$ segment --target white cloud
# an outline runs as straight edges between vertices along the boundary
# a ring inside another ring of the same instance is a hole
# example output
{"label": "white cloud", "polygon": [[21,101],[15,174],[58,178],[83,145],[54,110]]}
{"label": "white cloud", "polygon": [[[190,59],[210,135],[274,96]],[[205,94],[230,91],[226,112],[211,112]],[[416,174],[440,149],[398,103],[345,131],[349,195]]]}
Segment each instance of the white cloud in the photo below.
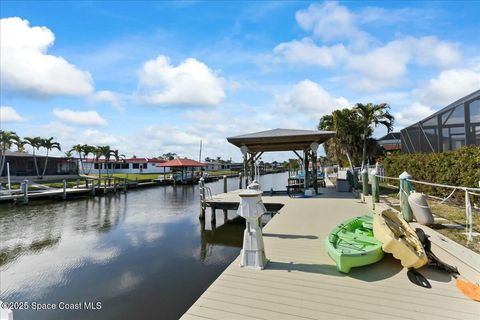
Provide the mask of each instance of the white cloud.
{"label": "white cloud", "polygon": [[193,58],[188,58],[177,66],[171,65],[168,57],[161,55],[155,59],[147,61],[143,66],[139,73],[140,83],[142,91],[141,96],[146,103],[157,105],[198,105],[211,106],[219,104],[225,98],[224,85],[225,81],[221,78],[205,64]]}
{"label": "white cloud", "polygon": [[53,115],[57,118],[62,121],[79,125],[98,126],[107,126],[107,121],[102,117],[95,111],[77,111],[66,109],[61,110],[56,107],[53,111]]}
{"label": "white cloud", "polygon": [[421,102],[430,104],[439,107],[443,107],[475,91],[480,89],[480,71],[476,71],[468,69],[450,69],[441,72],[436,78],[430,79],[426,86],[414,92],[419,96]]}
{"label": "white cloud", "polygon": [[283,56],[287,62],[294,63],[301,63],[314,65],[318,65],[322,67],[332,67],[338,64],[338,62],[346,58],[348,53],[343,44],[338,44],[331,47],[325,46],[318,47],[310,38],[305,38],[300,41],[294,41],[282,43],[278,45],[274,48],[274,53]]}
{"label": "white cloud", "polygon": [[25,120],[22,116],[18,114],[16,110],[13,107],[9,106],[0,106],[0,123],[4,123],[11,122],[11,123],[16,122],[21,122]]}
{"label": "white cloud", "polygon": [[47,54],[48,48],[53,45],[55,37],[52,31],[45,27],[29,27],[29,21],[16,17],[1,19],[0,24],[0,52],[0,62],[2,86],[8,89],[19,91],[32,95],[75,95],[80,96],[90,94],[93,90],[93,81],[90,73],[78,69],[72,64],[61,57]]}
{"label": "white cloud", "polygon": [[413,124],[433,114],[437,110],[435,110],[428,106],[420,103],[416,102],[411,105],[403,109],[399,112],[394,112],[395,122],[395,129],[398,130],[402,128]]}
{"label": "white cloud", "polygon": [[299,113],[318,120],[322,116],[329,113],[333,110],[339,108],[345,108],[350,106],[347,100],[343,97],[335,98],[330,95],[322,86],[308,79],[295,84],[292,89],[284,93],[279,93],[275,94],[275,101],[281,112],[292,114]]}
{"label": "white cloud", "polygon": [[326,41],[330,41],[340,39],[346,39],[354,42],[355,45],[359,46],[363,46],[369,41],[370,37],[367,33],[358,28],[355,21],[356,20],[355,16],[347,7],[340,5],[335,1],[326,1],[322,4],[312,4],[305,10],[301,10],[296,13],[296,22],[305,30],[312,31],[315,36]]}
{"label": "white cloud", "polygon": [[124,107],[122,99],[119,94],[107,90],[103,90],[101,91],[97,91],[89,98],[95,102],[106,102],[108,103],[119,112],[125,112],[125,107]]}

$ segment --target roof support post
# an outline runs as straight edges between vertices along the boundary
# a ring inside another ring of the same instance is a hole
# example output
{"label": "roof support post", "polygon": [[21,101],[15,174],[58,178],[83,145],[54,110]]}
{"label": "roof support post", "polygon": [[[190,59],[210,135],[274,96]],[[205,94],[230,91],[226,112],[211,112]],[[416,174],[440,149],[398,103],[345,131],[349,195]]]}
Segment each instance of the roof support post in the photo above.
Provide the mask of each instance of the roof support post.
{"label": "roof support post", "polygon": [[309,187],[309,169],[308,171],[309,163],[309,159],[308,150],[304,150],[304,184],[304,188],[306,191]]}
{"label": "roof support post", "polygon": [[318,182],[317,163],[317,153],[313,151],[312,152],[312,157],[311,155],[312,161],[312,177],[313,187],[315,191],[315,194],[318,194]]}

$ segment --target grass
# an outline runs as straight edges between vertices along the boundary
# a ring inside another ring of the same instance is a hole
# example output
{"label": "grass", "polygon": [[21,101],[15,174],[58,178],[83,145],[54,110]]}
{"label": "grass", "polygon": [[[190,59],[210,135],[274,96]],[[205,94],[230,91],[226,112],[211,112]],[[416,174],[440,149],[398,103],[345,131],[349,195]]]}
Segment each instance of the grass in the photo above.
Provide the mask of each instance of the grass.
{"label": "grass", "polygon": [[[474,237],[473,241],[468,242],[467,239],[465,227],[466,223],[465,208],[451,203],[440,203],[440,201],[431,199],[427,199],[428,204],[434,214],[435,222],[430,227],[443,235],[468,248],[480,254],[480,242],[478,241],[478,237]],[[380,194],[383,200],[392,207],[400,211],[400,201],[397,196],[398,192],[398,188],[382,183],[380,185]],[[473,232],[480,232],[480,214],[473,212]],[[456,228],[445,225],[448,224],[461,225],[461,227]]]}

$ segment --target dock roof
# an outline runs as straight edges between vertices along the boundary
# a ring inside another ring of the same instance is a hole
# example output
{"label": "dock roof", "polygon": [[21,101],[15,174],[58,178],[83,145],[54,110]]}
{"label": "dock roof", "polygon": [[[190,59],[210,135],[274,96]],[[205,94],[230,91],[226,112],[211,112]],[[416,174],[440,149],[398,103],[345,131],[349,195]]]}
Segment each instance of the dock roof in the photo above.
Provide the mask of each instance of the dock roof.
{"label": "dock roof", "polygon": [[205,164],[194,160],[188,159],[175,159],[160,164],[157,166],[162,167],[201,167],[208,166]]}
{"label": "dock roof", "polygon": [[289,129],[282,129],[278,128],[276,129],[270,130],[247,134],[227,138],[228,141],[238,147],[246,146],[252,152],[282,151],[303,150],[309,149],[311,144],[314,142],[321,144],[335,135],[334,131],[303,130]]}

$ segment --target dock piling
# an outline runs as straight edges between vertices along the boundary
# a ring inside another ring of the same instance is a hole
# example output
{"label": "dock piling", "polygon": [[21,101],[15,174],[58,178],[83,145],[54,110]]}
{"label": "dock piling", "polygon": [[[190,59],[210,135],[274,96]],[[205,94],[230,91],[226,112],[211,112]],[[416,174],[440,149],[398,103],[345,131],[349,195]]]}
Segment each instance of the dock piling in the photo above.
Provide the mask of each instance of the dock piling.
{"label": "dock piling", "polygon": [[28,195],[28,181],[26,178],[22,183],[23,198],[23,204],[28,204],[29,200]]}
{"label": "dock piling", "polygon": [[225,174],[223,177],[223,187],[224,193],[227,193],[227,188],[228,190],[227,185],[227,177]]}
{"label": "dock piling", "polygon": [[228,220],[228,211],[227,209],[223,209],[224,218],[224,222],[225,224]]}
{"label": "dock piling", "polygon": [[67,183],[65,179],[63,179],[63,192],[62,199],[65,200],[67,199],[67,193],[66,191],[67,187]]}
{"label": "dock piling", "polygon": [[239,175],[239,189],[242,189],[242,172],[240,172]]}
{"label": "dock piling", "polygon": [[363,198],[364,202],[367,195],[368,197],[368,173],[367,169],[363,169],[361,173],[362,175],[362,189]]}
{"label": "dock piling", "polygon": [[124,178],[124,183],[123,190],[125,194],[127,191],[127,178]]}
{"label": "dock piling", "polygon": [[212,206],[211,209],[211,224],[214,225],[216,224],[216,211],[215,207]]}
{"label": "dock piling", "polygon": [[203,176],[199,181],[200,202],[200,213],[199,218],[200,220],[204,220],[205,218],[205,184]]}

